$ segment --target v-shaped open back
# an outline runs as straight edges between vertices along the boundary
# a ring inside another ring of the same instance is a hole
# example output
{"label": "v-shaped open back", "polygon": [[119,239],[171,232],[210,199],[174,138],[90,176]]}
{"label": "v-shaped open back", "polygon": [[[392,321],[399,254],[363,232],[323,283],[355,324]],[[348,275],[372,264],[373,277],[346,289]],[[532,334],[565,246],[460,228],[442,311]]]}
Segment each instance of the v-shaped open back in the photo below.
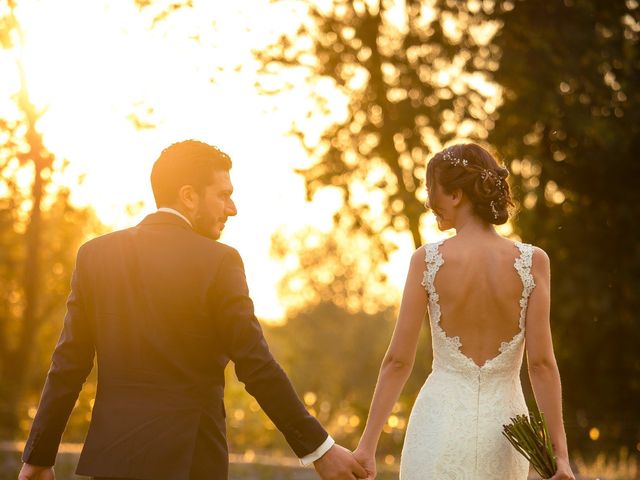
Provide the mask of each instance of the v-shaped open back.
{"label": "v-shaped open back", "polygon": [[514,242],[520,254],[515,258],[513,265],[522,282],[522,289],[519,304],[518,332],[509,340],[501,342],[500,346],[496,355],[488,359],[481,365],[463,352],[460,336],[448,336],[441,324],[441,310],[439,296],[435,286],[435,278],[440,268],[444,263],[444,259],[440,250],[443,241],[426,245],[425,252],[426,270],[424,276],[423,285],[427,291],[429,298],[429,306],[432,331],[445,345],[449,351],[455,352],[469,365],[481,369],[487,367],[496,361],[502,355],[521,343],[525,334],[525,322],[529,295],[535,286],[531,271],[533,249],[531,245],[518,242]]}
{"label": "v-shaped open back", "polygon": [[[527,407],[522,390],[520,375],[525,347],[525,322],[529,296],[534,287],[531,266],[533,249],[531,245],[517,243],[513,246],[488,250],[481,256],[474,252],[478,244],[461,249],[450,249],[448,244],[440,251],[441,242],[425,245],[426,268],[423,284],[428,293],[433,349],[432,370],[416,399],[408,422],[400,469],[400,480],[439,479],[495,480],[527,480],[529,462],[512,447],[503,435],[503,426],[514,416],[527,414]],[[460,337],[446,336],[443,326],[451,333],[459,333],[475,355],[477,362],[462,352]],[[445,318],[441,326],[440,298],[433,282],[446,259],[447,265],[439,274],[437,285],[441,294]],[[492,356],[499,340],[512,335],[517,325],[518,331],[511,340],[502,342],[497,355]]]}

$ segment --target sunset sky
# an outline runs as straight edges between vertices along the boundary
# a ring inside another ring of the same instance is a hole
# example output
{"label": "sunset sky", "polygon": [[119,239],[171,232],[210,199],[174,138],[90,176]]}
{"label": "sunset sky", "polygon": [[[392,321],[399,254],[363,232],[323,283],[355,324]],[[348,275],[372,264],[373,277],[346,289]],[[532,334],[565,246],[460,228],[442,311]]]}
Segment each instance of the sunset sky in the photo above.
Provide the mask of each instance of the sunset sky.
{"label": "sunset sky", "polygon": [[[68,0],[49,1],[21,0],[16,11],[24,33],[24,50],[1,54],[0,114],[10,107],[9,94],[18,87],[14,55],[22,56],[33,103],[47,110],[38,126],[50,151],[69,160],[68,176],[58,181],[72,183],[81,175],[85,176],[81,186],[73,186],[73,202],[94,207],[100,219],[113,228],[129,226],[155,210],[149,182],[150,167],[164,146],[191,137],[216,145],[230,154],[234,163],[232,174],[239,215],[228,222],[222,241],[238,248],[245,260],[249,285],[259,318],[277,320],[285,313],[276,293],[276,287],[284,266],[269,256],[272,232],[284,225],[291,232],[308,225],[328,230],[340,199],[337,191],[325,190],[311,203],[305,202],[303,179],[292,170],[309,164],[309,159],[296,138],[286,135],[292,118],[309,104],[303,88],[279,99],[259,94],[255,86],[259,64],[250,51],[275,39],[279,33],[297,28],[302,2],[284,2],[279,6],[270,5],[268,0],[246,0],[242,2],[194,2],[194,8],[178,10],[152,27],[152,20],[159,10],[152,7],[139,11],[132,1],[119,2]],[[396,289],[402,287],[413,245],[408,235],[399,237],[399,250],[393,257],[388,272]],[[345,100],[336,94],[331,103],[337,117],[344,113]],[[142,204],[131,216],[126,207],[131,205]],[[433,240],[443,234],[433,232]]]}

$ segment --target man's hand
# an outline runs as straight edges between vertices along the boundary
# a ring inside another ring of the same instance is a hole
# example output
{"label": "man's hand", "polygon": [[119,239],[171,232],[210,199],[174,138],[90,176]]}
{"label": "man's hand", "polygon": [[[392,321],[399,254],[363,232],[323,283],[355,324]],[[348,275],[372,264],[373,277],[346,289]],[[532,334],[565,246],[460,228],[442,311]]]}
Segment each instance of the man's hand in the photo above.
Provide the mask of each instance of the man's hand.
{"label": "man's hand", "polygon": [[25,463],[22,467],[20,472],[18,476],[18,480],[55,480],[55,476],[54,472],[53,467],[44,467],[31,465]]}
{"label": "man's hand", "polygon": [[354,458],[350,451],[336,444],[329,449],[322,457],[314,462],[314,466],[317,472],[323,480],[348,480],[363,479],[367,478],[367,472]]}

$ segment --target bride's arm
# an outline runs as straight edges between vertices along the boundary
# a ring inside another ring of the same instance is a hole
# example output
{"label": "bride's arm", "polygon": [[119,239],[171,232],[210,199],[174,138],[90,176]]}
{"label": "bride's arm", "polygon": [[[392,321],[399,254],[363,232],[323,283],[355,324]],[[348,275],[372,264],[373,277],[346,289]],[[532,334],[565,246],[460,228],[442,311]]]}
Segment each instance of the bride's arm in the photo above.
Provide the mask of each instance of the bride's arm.
{"label": "bride's arm", "polygon": [[414,364],[419,333],[425,315],[427,304],[427,293],[421,284],[425,268],[425,250],[421,247],[413,254],[405,285],[399,314],[391,341],[382,363],[365,429],[357,450],[359,458],[368,459],[366,469],[372,468],[371,462],[374,458],[378,442],[383,428],[412,370]]}
{"label": "bride's arm", "polygon": [[555,454],[560,464],[568,466],[568,450],[562,415],[561,382],[553,348],[550,324],[550,271],[549,258],[543,250],[536,248],[533,255],[532,272],[536,285],[532,292],[529,301],[526,322],[526,344],[529,375],[539,409],[545,414]]}

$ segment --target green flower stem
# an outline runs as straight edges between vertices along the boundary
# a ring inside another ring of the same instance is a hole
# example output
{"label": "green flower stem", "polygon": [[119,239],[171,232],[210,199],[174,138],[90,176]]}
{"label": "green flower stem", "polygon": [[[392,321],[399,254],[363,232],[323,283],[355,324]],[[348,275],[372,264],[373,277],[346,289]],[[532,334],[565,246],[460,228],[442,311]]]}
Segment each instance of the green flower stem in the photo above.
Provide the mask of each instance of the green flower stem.
{"label": "green flower stem", "polygon": [[536,471],[544,478],[549,478],[554,475],[557,468],[552,446],[544,415],[540,412],[532,412],[529,417],[523,415],[519,415],[511,419],[511,423],[503,427],[503,434],[516,450],[528,460]]}

